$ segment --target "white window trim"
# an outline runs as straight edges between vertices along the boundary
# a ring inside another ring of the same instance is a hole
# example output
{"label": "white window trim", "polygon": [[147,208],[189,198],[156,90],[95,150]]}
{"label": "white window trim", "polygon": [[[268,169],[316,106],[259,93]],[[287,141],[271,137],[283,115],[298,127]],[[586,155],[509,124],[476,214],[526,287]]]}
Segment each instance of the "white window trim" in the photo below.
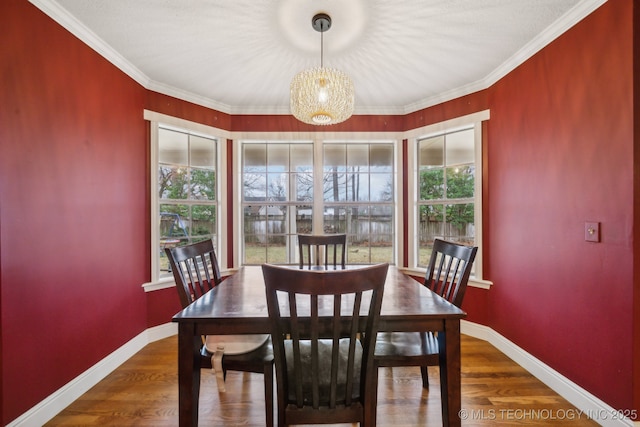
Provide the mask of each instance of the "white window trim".
{"label": "white window trim", "polygon": [[[158,162],[158,129],[160,124],[170,126],[197,135],[199,134],[208,138],[216,138],[218,146],[216,172],[218,177],[226,176],[228,167],[226,163],[227,151],[226,139],[230,136],[228,131],[154,112],[144,109],[144,119],[150,122],[150,188],[154,190],[157,186],[158,174],[157,168]],[[159,236],[157,231],[159,227],[158,218],[156,214],[159,203],[158,191],[151,191],[150,198],[150,214],[151,236],[150,242],[151,252],[151,262],[150,281],[141,285],[145,292],[176,286],[173,277],[160,278],[158,272],[158,264],[159,260],[156,254],[159,246]],[[216,235],[218,236],[217,247],[227,241],[228,235],[227,227],[222,227],[222,223],[226,223],[227,186],[222,184],[222,180],[216,179],[216,190],[218,207],[217,214],[218,214]],[[222,271],[226,271],[227,261],[226,250],[218,250],[218,261]]]}
{"label": "white window trim", "polygon": [[[235,247],[234,260],[243,260],[242,227],[242,221],[239,216],[239,212],[242,212],[242,175],[241,150],[242,143],[249,142],[261,142],[312,143],[314,147],[314,170],[323,171],[323,143],[355,143],[360,142],[372,144],[379,143],[393,144],[394,150],[394,155],[396,162],[394,169],[395,195],[394,203],[395,235],[394,245],[395,249],[393,262],[398,265],[398,249],[402,247],[403,242],[402,233],[402,182],[401,178],[402,162],[401,154],[403,133],[399,132],[237,132],[232,134],[235,175],[233,191],[234,214],[237,220],[234,224],[233,237],[235,242],[239,242]],[[313,210],[320,210],[323,205],[322,190],[322,173],[314,175],[314,191]],[[322,216],[314,216],[314,229],[323,229]]]}
{"label": "white window trim", "polygon": [[[218,233],[221,243],[232,237],[238,243],[242,235],[241,221],[235,220],[233,230],[221,226],[227,214],[228,203],[233,203],[233,214],[236,218],[241,210],[241,169],[240,146],[242,140],[283,141],[368,141],[394,142],[394,155],[396,160],[395,181],[395,219],[396,241],[395,262],[405,273],[420,277],[425,274],[425,269],[413,267],[405,268],[400,267],[399,249],[404,246],[403,235],[402,142],[405,138],[408,142],[408,161],[409,165],[407,194],[409,198],[408,227],[408,247],[411,248],[415,241],[415,235],[412,231],[415,223],[415,212],[416,194],[415,190],[416,140],[435,133],[454,130],[474,123],[477,132],[481,132],[481,122],[490,119],[490,111],[486,110],[423,127],[403,132],[232,132],[221,129],[147,110],[144,110],[144,119],[151,122],[151,132],[153,136],[154,122],[159,122],[211,136],[219,139],[220,151],[218,159],[220,177],[227,176],[227,168],[232,166],[226,164],[227,152],[227,139],[233,140],[232,153],[234,162],[235,178],[233,182],[233,194],[227,194],[227,185],[221,185],[219,191],[220,211],[218,225],[220,229]],[[161,281],[157,280],[143,284],[145,292],[176,286],[172,278],[168,278]],[[493,282],[478,277],[471,277],[468,286],[489,289]],[[219,261],[223,275],[231,274],[235,269],[228,269],[226,250],[221,250]],[[481,144],[476,144],[476,169],[482,178],[483,169],[482,160],[482,140]],[[476,216],[478,243],[482,238],[482,206],[476,206]],[[237,262],[242,259],[242,245],[236,243],[234,257]],[[415,252],[410,249],[408,255],[408,266],[415,265]],[[482,268],[482,246],[474,262]],[[156,215],[151,214],[152,231],[158,228]],[[157,181],[157,171],[152,167],[151,174],[152,186]],[[476,194],[482,194],[481,180],[476,180]],[[151,194],[152,207],[158,202],[157,194]],[[151,165],[157,164],[157,154],[152,152]],[[156,233],[156,242],[151,242],[151,250],[155,251],[158,246]],[[321,150],[322,143],[313,146]],[[313,158],[319,158],[316,152]],[[153,272],[156,266],[152,265]]]}
{"label": "white window trim", "polygon": [[483,173],[482,152],[482,147],[484,143],[482,139],[482,122],[490,119],[489,109],[479,112],[438,123],[412,130],[405,133],[405,137],[409,142],[408,153],[408,186],[407,193],[410,198],[408,217],[408,245],[409,249],[407,273],[420,276],[425,274],[426,269],[417,267],[416,257],[418,244],[417,237],[417,215],[415,207],[417,203],[418,151],[417,153],[418,140],[439,134],[453,132],[461,129],[473,127],[475,139],[475,167],[476,173],[475,186],[476,202],[474,206],[476,244],[479,248],[475,260],[475,275],[470,278],[469,282],[471,286],[489,289],[492,282],[483,279],[482,262],[483,245],[482,214],[482,177]]}

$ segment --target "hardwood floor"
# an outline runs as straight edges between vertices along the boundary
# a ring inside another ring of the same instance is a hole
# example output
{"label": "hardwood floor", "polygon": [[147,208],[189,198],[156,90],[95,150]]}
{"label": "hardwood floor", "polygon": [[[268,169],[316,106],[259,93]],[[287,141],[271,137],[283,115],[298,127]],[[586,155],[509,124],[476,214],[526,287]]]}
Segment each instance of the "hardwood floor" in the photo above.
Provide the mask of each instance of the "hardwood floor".
{"label": "hardwood floor", "polygon": [[[598,425],[487,342],[462,335],[462,426],[511,426],[515,425],[588,426]],[[178,426],[177,337],[173,336],[150,344],[51,420],[46,426],[143,426]],[[417,368],[384,368],[379,371],[378,426],[410,427],[426,425],[441,425],[439,379],[437,368],[430,368],[430,390],[422,390],[420,374]],[[199,426],[264,426],[263,380],[259,374],[229,372],[227,378],[227,392],[218,394],[214,374],[204,370],[202,374]]]}

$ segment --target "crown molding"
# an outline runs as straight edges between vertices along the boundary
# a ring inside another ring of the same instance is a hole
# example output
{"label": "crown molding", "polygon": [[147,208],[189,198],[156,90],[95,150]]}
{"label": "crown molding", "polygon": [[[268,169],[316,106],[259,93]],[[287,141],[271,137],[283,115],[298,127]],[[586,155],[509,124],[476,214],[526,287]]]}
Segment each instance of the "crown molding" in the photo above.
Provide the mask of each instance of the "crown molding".
{"label": "crown molding", "polygon": [[189,102],[202,106],[207,107],[226,114],[233,114],[233,109],[230,105],[218,102],[209,98],[199,95],[162,83],[150,79],[148,83],[145,87],[146,89]]}
{"label": "crown molding", "polygon": [[145,88],[149,88],[150,80],[147,76],[116,51],[108,44],[56,2],[52,0],[28,0],[35,6],[87,45]]}
{"label": "crown molding", "polygon": [[535,38],[527,44],[501,65],[499,66],[484,79],[483,78],[485,89],[494,84],[545,47],[605,3],[608,0],[584,0],[580,2],[547,28]]}
{"label": "crown molding", "polygon": [[[53,0],[28,0],[50,17],[146,89],[232,115],[266,114],[273,115],[290,115],[289,106],[243,107],[235,107],[152,80],[82,23]],[[494,84],[605,3],[608,0],[582,0],[564,15],[483,79],[446,92],[429,97],[417,102],[400,107],[388,106],[382,107],[356,106],[354,114],[361,115],[404,115],[439,104],[486,89]]]}

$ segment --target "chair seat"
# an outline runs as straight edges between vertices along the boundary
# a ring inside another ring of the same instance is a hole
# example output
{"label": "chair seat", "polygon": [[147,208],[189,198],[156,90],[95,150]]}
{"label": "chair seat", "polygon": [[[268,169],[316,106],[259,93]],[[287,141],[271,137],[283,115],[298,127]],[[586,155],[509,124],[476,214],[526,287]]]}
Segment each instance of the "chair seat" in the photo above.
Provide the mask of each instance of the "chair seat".
{"label": "chair seat", "polygon": [[[331,361],[333,344],[331,340],[318,340],[318,372],[320,396],[320,405],[327,405],[329,401],[331,381]],[[297,370],[303,372],[302,384],[303,388],[303,401],[305,405],[311,405],[312,399],[312,374],[311,341],[300,340],[300,348],[302,369]],[[346,379],[347,363],[350,339],[339,339],[339,356],[338,371],[337,404],[345,403],[346,395],[345,385]],[[285,355],[287,361],[289,389],[289,403],[296,402],[295,386],[293,345],[291,340],[284,341]],[[354,384],[352,396],[354,400],[359,399],[360,391],[360,372],[362,357],[362,346],[360,341],[356,341],[354,364]]]}
{"label": "chair seat", "polygon": [[[264,365],[272,365],[274,358],[272,343],[269,335],[267,335],[267,339],[257,348],[248,352],[237,354],[225,354],[222,360],[223,370],[239,371],[246,372],[263,373],[265,369],[270,369]],[[202,368],[211,368],[211,358],[214,354],[208,351],[204,344],[201,350],[202,361]]]}
{"label": "chair seat", "polygon": [[376,365],[381,366],[423,366],[427,364],[437,364],[439,347],[437,338],[435,334],[431,332],[380,332],[377,336],[374,357]]}
{"label": "chair seat", "polygon": [[207,335],[205,341],[205,347],[209,353],[213,353],[222,348],[225,355],[236,355],[250,352],[260,347],[269,339],[270,335],[268,334],[260,334],[248,335]]}

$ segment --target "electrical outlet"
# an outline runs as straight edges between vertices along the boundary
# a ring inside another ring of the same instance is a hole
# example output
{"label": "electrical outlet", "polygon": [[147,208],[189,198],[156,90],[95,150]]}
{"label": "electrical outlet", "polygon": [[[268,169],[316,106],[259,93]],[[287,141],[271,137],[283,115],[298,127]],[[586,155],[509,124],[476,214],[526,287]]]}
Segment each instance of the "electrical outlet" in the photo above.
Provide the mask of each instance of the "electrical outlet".
{"label": "electrical outlet", "polygon": [[600,242],[600,222],[585,222],[585,241],[592,242]]}

